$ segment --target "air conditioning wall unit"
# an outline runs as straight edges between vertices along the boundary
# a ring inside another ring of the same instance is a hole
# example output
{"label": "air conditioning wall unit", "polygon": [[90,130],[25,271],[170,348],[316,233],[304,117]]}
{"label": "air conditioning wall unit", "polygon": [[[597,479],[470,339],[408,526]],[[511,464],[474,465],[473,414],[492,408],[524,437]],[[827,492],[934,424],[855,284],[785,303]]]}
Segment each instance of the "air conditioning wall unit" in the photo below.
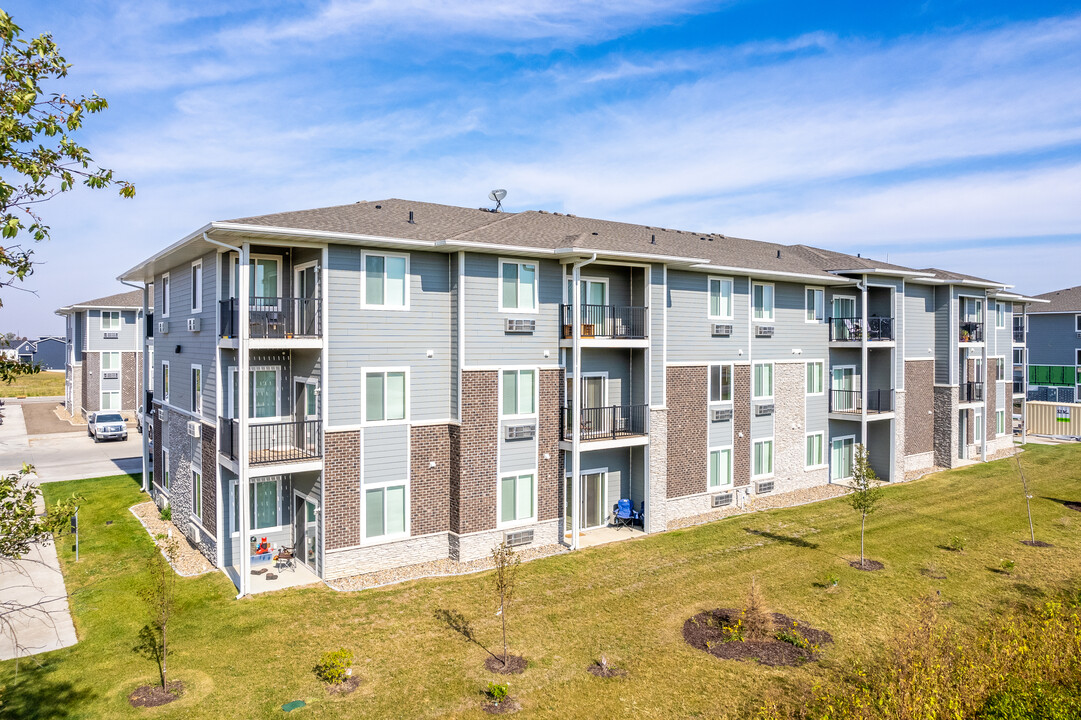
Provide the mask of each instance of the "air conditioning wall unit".
{"label": "air conditioning wall unit", "polygon": [[505,332],[510,333],[516,333],[531,334],[535,332],[536,321],[534,319],[514,318],[505,318]]}
{"label": "air conditioning wall unit", "polygon": [[761,403],[755,405],[755,416],[765,416],[774,414],[775,406],[773,403]]}
{"label": "air conditioning wall unit", "polygon": [[168,334],[169,330],[169,321],[159,321],[157,324],[157,334]]}
{"label": "air conditioning wall unit", "polygon": [[731,492],[712,495],[711,500],[711,507],[715,508],[729,506],[733,504],[734,494]]}
{"label": "air conditioning wall unit", "polygon": [[774,488],[774,480],[765,481],[756,483],[756,494],[768,494],[773,492]]}
{"label": "air conditioning wall unit", "polygon": [[201,325],[201,318],[187,318],[187,327],[188,331],[195,332],[200,331]]}
{"label": "air conditioning wall unit", "polygon": [[505,426],[505,440],[521,440],[534,438],[536,433],[536,426],[533,424],[525,424],[521,425],[509,425]]}
{"label": "air conditioning wall unit", "polygon": [[119,371],[103,371],[102,375],[102,379],[119,379]]}
{"label": "air conditioning wall unit", "polygon": [[726,323],[713,323],[711,327],[711,334],[714,336],[730,336],[733,332],[733,325]]}
{"label": "air conditioning wall unit", "polygon": [[103,333],[103,339],[119,339],[119,332],[115,331],[107,331]]}
{"label": "air conditioning wall unit", "polygon": [[769,325],[755,325],[755,333],[756,337],[772,337],[775,332],[775,326]]}
{"label": "air conditioning wall unit", "polygon": [[190,437],[195,438],[200,438],[201,434],[201,424],[197,421],[192,420],[187,422],[187,433]]}
{"label": "air conditioning wall unit", "polygon": [[527,545],[533,543],[534,532],[532,529],[505,532],[504,541],[508,547],[515,547]]}
{"label": "air conditioning wall unit", "polygon": [[157,407],[157,415],[159,419],[163,422],[168,421],[168,412],[167,408],[163,407]]}
{"label": "air conditioning wall unit", "polygon": [[715,408],[711,410],[711,420],[714,422],[730,421],[733,417],[733,408]]}

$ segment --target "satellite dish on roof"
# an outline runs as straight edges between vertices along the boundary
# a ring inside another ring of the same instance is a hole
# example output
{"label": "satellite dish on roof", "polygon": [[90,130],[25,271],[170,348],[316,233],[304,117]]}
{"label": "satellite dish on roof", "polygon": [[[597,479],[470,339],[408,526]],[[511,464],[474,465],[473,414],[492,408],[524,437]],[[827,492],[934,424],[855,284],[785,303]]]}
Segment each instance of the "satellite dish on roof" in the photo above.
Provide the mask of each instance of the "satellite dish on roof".
{"label": "satellite dish on roof", "polygon": [[497,203],[495,210],[497,212],[501,210],[501,201],[506,197],[507,191],[504,189],[496,189],[491,191],[488,195],[489,199]]}

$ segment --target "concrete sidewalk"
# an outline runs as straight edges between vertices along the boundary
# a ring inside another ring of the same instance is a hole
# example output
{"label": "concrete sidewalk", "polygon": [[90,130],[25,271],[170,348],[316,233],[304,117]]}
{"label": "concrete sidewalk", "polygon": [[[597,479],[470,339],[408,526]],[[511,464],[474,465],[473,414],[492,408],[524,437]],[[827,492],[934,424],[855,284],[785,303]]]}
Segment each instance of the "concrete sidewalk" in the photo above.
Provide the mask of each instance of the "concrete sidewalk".
{"label": "concrete sidewalk", "polygon": [[24,657],[73,645],[77,640],[68,604],[65,585],[54,544],[50,542],[47,546],[33,545],[26,557],[9,564],[0,564],[0,613],[14,629],[14,639],[8,627],[0,627],[0,660]]}

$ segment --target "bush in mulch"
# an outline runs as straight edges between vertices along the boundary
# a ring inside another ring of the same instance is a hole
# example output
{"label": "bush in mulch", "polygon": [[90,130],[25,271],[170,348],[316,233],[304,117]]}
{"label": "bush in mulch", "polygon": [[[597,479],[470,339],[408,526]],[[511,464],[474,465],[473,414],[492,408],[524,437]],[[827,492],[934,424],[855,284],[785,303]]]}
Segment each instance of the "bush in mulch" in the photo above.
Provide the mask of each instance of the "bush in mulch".
{"label": "bush in mulch", "polygon": [[780,613],[766,613],[776,631],[755,637],[744,630],[745,611],[737,608],[720,608],[709,611],[701,612],[687,620],[683,627],[683,637],[688,644],[721,659],[742,661],[752,659],[769,666],[794,666],[816,659],[823,644],[832,642],[832,637],[829,633]]}
{"label": "bush in mulch", "polygon": [[864,559],[862,562],[858,560],[849,561],[850,566],[856,569],[866,571],[874,571],[883,570],[885,566],[882,562],[870,559]]}
{"label": "bush in mulch", "polygon": [[155,707],[167,704],[177,699],[183,694],[184,686],[182,681],[172,681],[168,683],[167,689],[163,689],[160,684],[139,686],[129,695],[128,702],[133,707]]}
{"label": "bush in mulch", "polygon": [[343,682],[335,684],[326,685],[326,690],[328,694],[335,695],[345,695],[353,693],[362,683],[360,676],[351,676]]}
{"label": "bush in mulch", "polygon": [[527,668],[527,661],[524,657],[516,655],[508,655],[505,664],[503,658],[499,656],[489,655],[485,661],[485,667],[488,671],[501,674],[520,674]]}
{"label": "bush in mulch", "polygon": [[604,678],[621,677],[626,675],[627,671],[609,663],[605,655],[602,654],[600,660],[593,663],[587,667],[587,671],[598,677]]}
{"label": "bush in mulch", "polygon": [[517,700],[509,696],[509,689],[507,684],[489,682],[488,686],[484,693],[489,701],[482,704],[482,708],[489,714],[508,714],[516,712],[520,709],[520,705]]}

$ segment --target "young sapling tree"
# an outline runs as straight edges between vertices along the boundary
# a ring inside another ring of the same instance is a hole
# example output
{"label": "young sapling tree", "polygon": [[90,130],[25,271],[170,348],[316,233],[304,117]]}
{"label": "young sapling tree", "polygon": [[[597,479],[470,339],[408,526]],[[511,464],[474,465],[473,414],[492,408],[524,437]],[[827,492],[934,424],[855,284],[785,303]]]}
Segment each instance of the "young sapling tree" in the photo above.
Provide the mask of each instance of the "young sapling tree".
{"label": "young sapling tree", "polygon": [[507,639],[507,605],[514,597],[517,587],[517,576],[520,565],[520,558],[514,550],[503,541],[492,552],[495,569],[493,580],[495,590],[499,597],[499,613],[502,623],[503,651],[503,666],[507,666],[509,655]]}
{"label": "young sapling tree", "polygon": [[871,465],[865,448],[861,443],[855,446],[855,457],[852,480],[847,488],[849,505],[861,515],[860,567],[865,568],[865,530],[867,516],[874,513],[878,508],[882,496],[880,484],[877,475]]}
{"label": "young sapling tree", "polygon": [[[174,610],[176,575],[168,561],[156,551],[149,560],[149,584],[138,593],[149,611],[150,622],[140,630],[138,642],[133,650],[158,664],[162,690],[168,690],[167,681],[168,626]],[[175,560],[177,553],[176,540],[166,543],[165,551],[169,558]]]}

